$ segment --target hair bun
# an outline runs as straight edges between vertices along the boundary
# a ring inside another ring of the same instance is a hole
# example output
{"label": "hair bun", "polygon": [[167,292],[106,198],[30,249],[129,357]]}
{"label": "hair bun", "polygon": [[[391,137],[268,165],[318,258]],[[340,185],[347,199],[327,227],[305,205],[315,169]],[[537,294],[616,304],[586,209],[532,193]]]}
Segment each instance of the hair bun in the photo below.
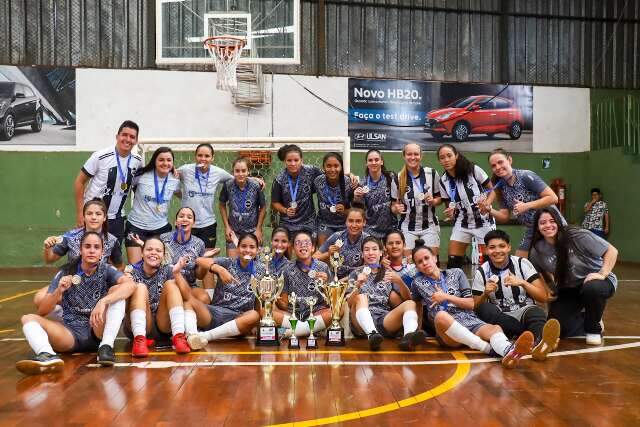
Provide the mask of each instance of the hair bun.
{"label": "hair bun", "polygon": [[415,248],[424,247],[425,245],[425,243],[423,239],[419,238],[415,240],[415,245],[414,243]]}

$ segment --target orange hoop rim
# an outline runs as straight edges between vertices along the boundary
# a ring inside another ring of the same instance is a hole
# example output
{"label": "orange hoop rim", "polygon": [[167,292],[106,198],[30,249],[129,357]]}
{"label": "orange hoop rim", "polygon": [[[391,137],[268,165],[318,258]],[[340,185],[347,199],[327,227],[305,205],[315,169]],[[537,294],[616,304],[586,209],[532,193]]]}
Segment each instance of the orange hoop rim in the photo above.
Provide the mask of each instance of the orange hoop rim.
{"label": "orange hoop rim", "polygon": [[[205,47],[217,48],[224,47],[236,47],[236,49],[239,45],[242,49],[246,46],[247,42],[245,38],[234,36],[212,36],[214,37],[209,37],[204,40],[203,43]],[[224,40],[231,40],[236,42],[236,46],[230,45],[224,45],[216,42]]]}

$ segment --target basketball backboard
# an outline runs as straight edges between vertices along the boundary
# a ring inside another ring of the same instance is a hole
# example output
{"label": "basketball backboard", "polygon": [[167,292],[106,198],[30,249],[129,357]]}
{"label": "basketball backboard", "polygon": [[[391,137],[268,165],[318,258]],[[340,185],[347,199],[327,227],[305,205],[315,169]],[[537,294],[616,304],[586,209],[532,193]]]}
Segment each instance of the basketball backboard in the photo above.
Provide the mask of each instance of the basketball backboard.
{"label": "basketball backboard", "polygon": [[203,41],[208,37],[226,35],[245,37],[247,41],[240,62],[251,64],[300,64],[300,0],[156,0],[156,64],[187,64],[210,63],[209,55],[203,46]]}

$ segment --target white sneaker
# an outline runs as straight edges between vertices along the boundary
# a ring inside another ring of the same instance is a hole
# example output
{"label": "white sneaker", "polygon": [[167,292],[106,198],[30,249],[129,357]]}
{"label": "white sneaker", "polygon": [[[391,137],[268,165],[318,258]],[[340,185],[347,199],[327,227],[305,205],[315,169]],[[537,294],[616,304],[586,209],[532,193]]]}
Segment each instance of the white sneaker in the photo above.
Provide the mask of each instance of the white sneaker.
{"label": "white sneaker", "polygon": [[588,345],[592,345],[597,346],[602,345],[602,338],[601,334],[586,334],[586,344]]}
{"label": "white sneaker", "polygon": [[201,334],[197,333],[199,334],[192,334],[188,336],[187,340],[189,347],[193,350],[199,350],[203,348],[208,344],[208,340]]}
{"label": "white sneaker", "polygon": [[603,334],[605,329],[605,326],[603,321],[602,318],[599,322],[599,323],[601,327],[601,334]]}

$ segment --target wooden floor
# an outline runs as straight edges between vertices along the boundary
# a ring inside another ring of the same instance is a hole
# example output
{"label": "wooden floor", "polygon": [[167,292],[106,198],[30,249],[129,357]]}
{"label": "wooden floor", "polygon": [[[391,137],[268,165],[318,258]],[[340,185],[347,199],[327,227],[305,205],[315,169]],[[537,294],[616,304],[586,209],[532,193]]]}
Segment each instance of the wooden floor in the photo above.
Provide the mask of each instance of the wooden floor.
{"label": "wooden floor", "polygon": [[57,376],[24,377],[15,370],[13,363],[32,354],[21,334],[18,316],[32,311],[32,291],[42,286],[48,275],[41,272],[0,274],[0,426],[67,425],[207,425],[244,426],[280,424],[295,425],[398,426],[402,425],[463,426],[640,426],[640,267],[623,266],[615,270],[622,280],[618,294],[610,301],[605,316],[607,338],[603,347],[589,348],[579,339],[563,340],[557,353],[543,364],[525,359],[515,371],[505,371],[497,361],[472,351],[451,352],[430,341],[418,352],[410,354],[397,352],[397,343],[386,340],[380,353],[368,353],[365,340],[350,340],[347,347],[310,352],[281,349],[256,349],[252,340],[232,340],[208,345],[205,351],[183,356],[159,351],[142,362],[130,358],[128,341],[119,339],[116,344],[118,366],[111,369],[94,367],[95,354],[66,356],[64,373]]}

